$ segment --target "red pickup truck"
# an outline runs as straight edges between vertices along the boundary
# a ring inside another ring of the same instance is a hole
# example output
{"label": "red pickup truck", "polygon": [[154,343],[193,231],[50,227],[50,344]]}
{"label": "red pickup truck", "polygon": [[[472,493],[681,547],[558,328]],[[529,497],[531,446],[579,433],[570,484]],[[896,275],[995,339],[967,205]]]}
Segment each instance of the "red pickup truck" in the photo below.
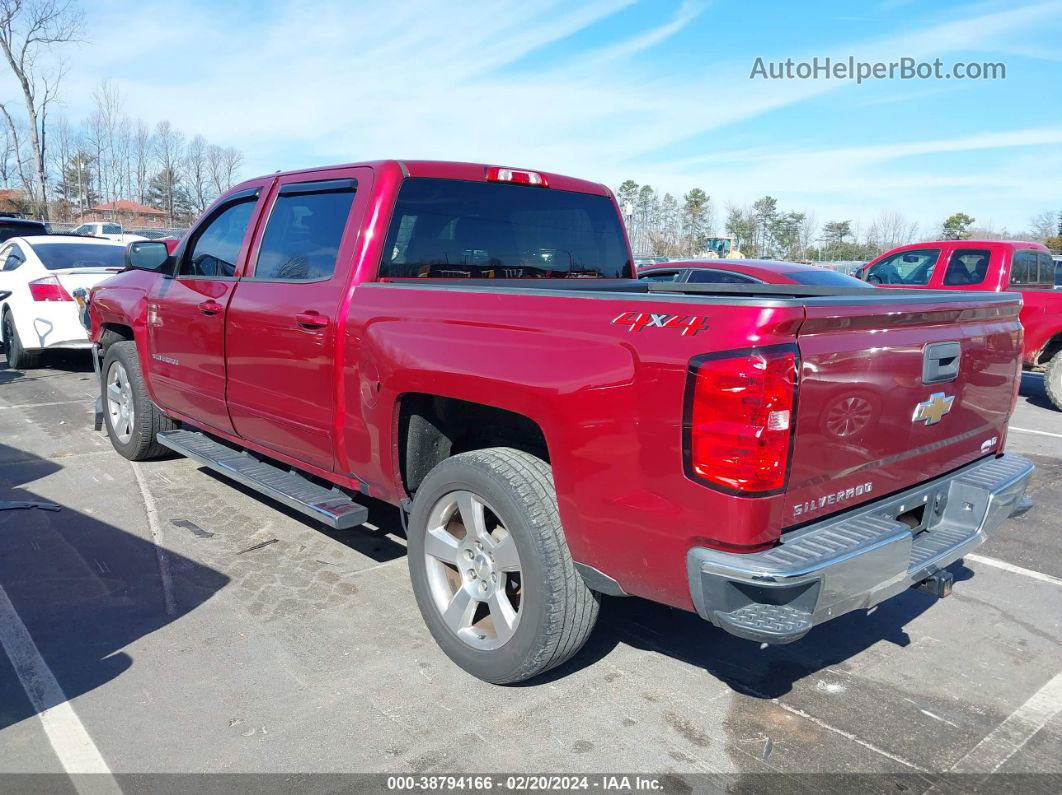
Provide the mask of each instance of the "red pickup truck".
{"label": "red pickup truck", "polygon": [[365,519],[362,494],[399,506],[406,521],[412,589],[431,633],[455,663],[488,682],[519,682],[560,663],[579,650],[595,623],[601,594],[635,595],[693,611],[732,634],[769,644],[794,641],[825,620],[875,604],[919,583],[943,596],[951,582],[946,567],[976,545],[1004,518],[1024,508],[1031,463],[1002,450],[1015,401],[1021,349],[1018,297],[1008,294],[880,291],[815,285],[639,283],[615,198],[606,186],[558,175],[474,164],[384,161],[271,175],[239,184],[210,207],[172,253],[161,242],[139,241],[128,248],[128,269],[92,290],[88,309],[101,383],[100,413],[116,451],[136,461],[174,450],[336,528],[353,528]]}
{"label": "red pickup truck", "polygon": [[1023,361],[1026,368],[1044,367],[1046,393],[1056,408],[1062,409],[1062,348],[1062,292],[1055,290],[1055,263],[1049,249],[1039,243],[1016,241],[994,241],[950,240],[912,244],[890,250],[860,269],[858,276],[869,283],[886,287],[957,290],[984,292],[1014,291],[1021,294],[1023,302],[1020,318],[1024,331]]}

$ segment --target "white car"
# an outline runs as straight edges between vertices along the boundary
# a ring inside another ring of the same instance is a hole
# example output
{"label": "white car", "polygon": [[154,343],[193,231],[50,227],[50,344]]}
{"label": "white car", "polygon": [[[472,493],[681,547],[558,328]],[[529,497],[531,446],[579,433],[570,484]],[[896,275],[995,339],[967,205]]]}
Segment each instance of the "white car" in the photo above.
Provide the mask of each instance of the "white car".
{"label": "white car", "polygon": [[59,235],[13,237],[0,245],[0,329],[9,367],[23,370],[37,367],[43,350],[90,348],[87,333],[80,321],[78,307],[73,298],[74,291],[81,287],[87,289],[124,268],[125,245],[109,240]]}
{"label": "white car", "polygon": [[92,222],[82,224],[75,228],[70,234],[100,237],[125,243],[149,238],[125,232],[121,224],[110,222]]}

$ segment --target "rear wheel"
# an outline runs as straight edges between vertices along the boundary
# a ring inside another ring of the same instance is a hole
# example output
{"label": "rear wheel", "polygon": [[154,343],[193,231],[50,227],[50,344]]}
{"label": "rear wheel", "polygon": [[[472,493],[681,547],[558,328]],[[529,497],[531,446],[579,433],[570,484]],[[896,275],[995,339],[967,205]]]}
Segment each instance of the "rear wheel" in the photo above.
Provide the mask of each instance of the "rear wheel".
{"label": "rear wheel", "polygon": [[1062,410],[1062,351],[1058,351],[1048,363],[1045,370],[1045,385],[1047,396],[1056,409]]}
{"label": "rear wheel", "polygon": [[6,353],[8,366],[13,369],[24,370],[37,369],[41,362],[41,351],[28,352],[23,346],[13,319],[12,313],[8,310],[4,315],[2,324],[4,348]]}
{"label": "rear wheel", "polygon": [[485,681],[501,684],[526,680],[568,660],[586,642],[598,616],[599,600],[576,571],[561,528],[550,465],[527,453],[509,448],[492,448],[459,454],[435,466],[418,489],[408,528],[409,564],[414,593],[427,626],[440,647],[460,668]]}
{"label": "rear wheel", "polygon": [[135,343],[130,341],[112,343],[108,348],[102,366],[103,379],[102,388],[104,419],[109,437],[115,450],[128,459],[136,461],[154,458],[168,454],[169,450],[156,441],[156,433],[174,429],[177,425],[162,413],[151,401],[146,392]]}

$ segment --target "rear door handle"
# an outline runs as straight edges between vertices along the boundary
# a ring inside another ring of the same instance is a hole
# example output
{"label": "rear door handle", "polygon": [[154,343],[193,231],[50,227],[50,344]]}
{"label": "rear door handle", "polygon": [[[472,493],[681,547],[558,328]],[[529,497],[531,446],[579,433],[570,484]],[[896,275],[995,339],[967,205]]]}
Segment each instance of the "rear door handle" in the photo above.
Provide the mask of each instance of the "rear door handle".
{"label": "rear door handle", "polygon": [[299,326],[308,329],[319,329],[327,327],[329,323],[329,318],[313,310],[309,310],[296,315],[296,321]]}
{"label": "rear door handle", "polygon": [[223,306],[219,303],[212,299],[210,299],[198,304],[199,311],[206,315],[214,315],[223,311]]}

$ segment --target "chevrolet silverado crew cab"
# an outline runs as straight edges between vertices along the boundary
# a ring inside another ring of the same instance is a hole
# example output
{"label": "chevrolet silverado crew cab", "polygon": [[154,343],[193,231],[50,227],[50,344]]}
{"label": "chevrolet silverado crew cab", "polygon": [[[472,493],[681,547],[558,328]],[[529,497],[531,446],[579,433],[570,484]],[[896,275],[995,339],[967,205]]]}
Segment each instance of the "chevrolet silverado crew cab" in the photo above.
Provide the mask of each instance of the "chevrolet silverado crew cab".
{"label": "chevrolet silverado crew cab", "polygon": [[616,201],[603,185],[552,174],[466,163],[380,161],[265,176],[236,186],[209,208],[172,252],[161,241],[132,242],[127,270],[93,289],[88,310],[101,380],[101,415],[116,451],[137,461],[173,450],[335,528],[352,528],[366,519],[365,496],[400,506],[406,522],[411,587],[429,630],[446,654],[473,675],[495,683],[520,682],[562,662],[579,650],[597,620],[600,594],[633,595],[693,611],[727,632],[762,643],[794,642],[824,620],[873,605],[918,583],[944,593],[949,565],[983,540],[1005,517],[1022,509],[1031,463],[1003,451],[1021,360],[1020,298],[1012,294],[887,291],[814,285],[639,283]]}
{"label": "chevrolet silverado crew cab", "polygon": [[1055,290],[1056,266],[1049,249],[1036,242],[949,240],[908,245],[890,250],[860,269],[859,277],[876,286],[922,289],[926,288],[980,292],[1012,291],[1021,294],[1023,302],[1020,318],[1024,331],[1023,361],[1026,368],[1043,368],[1047,395],[1056,408],[1062,409],[1062,327],[1062,294]]}

